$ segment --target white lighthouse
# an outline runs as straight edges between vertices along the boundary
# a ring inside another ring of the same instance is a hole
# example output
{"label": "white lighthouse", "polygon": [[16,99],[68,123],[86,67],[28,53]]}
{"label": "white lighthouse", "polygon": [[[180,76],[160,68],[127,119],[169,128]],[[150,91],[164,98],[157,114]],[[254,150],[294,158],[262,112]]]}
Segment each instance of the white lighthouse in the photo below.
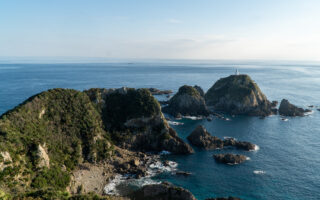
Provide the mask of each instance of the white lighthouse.
{"label": "white lighthouse", "polygon": [[237,68],[235,74],[236,75],[240,75],[240,74],[239,72]]}

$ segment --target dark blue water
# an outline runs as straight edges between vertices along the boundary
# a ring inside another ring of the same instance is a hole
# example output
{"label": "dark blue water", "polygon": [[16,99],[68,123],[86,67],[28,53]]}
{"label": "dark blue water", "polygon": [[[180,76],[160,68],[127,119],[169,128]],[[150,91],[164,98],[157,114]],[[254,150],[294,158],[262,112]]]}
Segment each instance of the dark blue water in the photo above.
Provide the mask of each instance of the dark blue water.
{"label": "dark blue water", "polygon": [[[315,109],[311,116],[292,118],[285,122],[281,120],[279,116],[272,116],[262,120],[256,117],[235,117],[230,121],[215,119],[210,122],[203,120],[194,121],[183,119],[184,125],[174,127],[183,139],[199,124],[203,124],[213,135],[220,137],[228,136],[255,143],[261,148],[257,152],[245,152],[231,149],[210,151],[203,151],[196,149],[195,155],[185,156],[169,156],[169,159],[177,161],[181,170],[192,172],[194,174],[188,177],[166,176],[160,177],[188,189],[199,199],[209,197],[233,195],[247,199],[292,199],[296,200],[307,199],[320,199],[320,112]],[[117,63],[93,64],[0,64],[0,114],[16,106],[30,96],[47,89],[59,87],[64,88],[72,88],[81,90],[96,87],[115,88],[125,86],[137,88],[142,87],[155,87],[161,89],[171,89],[175,91],[183,84],[200,85],[205,91],[218,79],[234,73],[234,63],[229,64],[204,62],[200,63],[148,63],[121,64]],[[320,67],[313,65],[282,65],[263,63],[242,63],[239,65],[240,72],[249,74],[257,83],[270,100],[279,100],[286,98],[298,105],[305,107],[312,105],[320,106]],[[222,152],[243,153],[252,159],[240,165],[231,166],[216,163],[211,155]],[[253,174],[254,170],[262,170],[266,174]]]}

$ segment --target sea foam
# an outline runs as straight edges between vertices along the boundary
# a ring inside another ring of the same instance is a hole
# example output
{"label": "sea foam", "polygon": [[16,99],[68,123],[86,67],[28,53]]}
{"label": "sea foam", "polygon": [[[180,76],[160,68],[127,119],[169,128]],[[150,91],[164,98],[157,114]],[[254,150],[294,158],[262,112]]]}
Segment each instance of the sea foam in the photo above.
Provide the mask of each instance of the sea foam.
{"label": "sea foam", "polygon": [[183,125],[185,123],[180,122],[170,121],[167,122],[171,125]]}
{"label": "sea foam", "polygon": [[265,174],[266,172],[262,170],[254,170],[253,173],[256,174]]}

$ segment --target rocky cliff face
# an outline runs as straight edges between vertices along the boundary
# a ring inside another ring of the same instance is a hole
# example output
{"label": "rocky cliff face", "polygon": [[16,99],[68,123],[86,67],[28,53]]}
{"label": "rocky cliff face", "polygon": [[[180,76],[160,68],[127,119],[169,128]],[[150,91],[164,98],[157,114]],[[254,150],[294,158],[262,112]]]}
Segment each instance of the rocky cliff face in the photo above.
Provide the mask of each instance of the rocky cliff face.
{"label": "rocky cliff face", "polygon": [[92,89],[96,91],[94,93],[90,90],[86,92],[90,97],[93,102],[97,102],[97,106],[101,109],[104,123],[106,128],[111,134],[113,141],[123,148],[142,151],[159,151],[166,150],[174,153],[183,154],[192,153],[193,151],[191,147],[178,137],[175,131],[169,127],[169,126],[161,111],[161,107],[157,101],[152,95],[148,89],[143,89],[121,88],[122,89],[110,90],[102,90]]}
{"label": "rocky cliff face", "polygon": [[284,99],[283,99],[280,104],[279,110],[279,114],[285,116],[305,116],[303,115],[307,112],[310,112],[311,110],[300,108],[290,103],[288,100]]}
{"label": "rocky cliff face", "polygon": [[272,114],[274,111],[271,104],[266,97],[261,91],[257,84],[247,75],[231,75],[231,76],[218,80],[207,92],[205,95],[205,99],[208,106],[212,106],[216,111],[220,111],[225,112],[231,114],[241,114],[259,116],[266,116]]}
{"label": "rocky cliff face", "polygon": [[206,106],[205,101],[202,95],[201,94],[202,89],[198,86],[193,87],[191,86],[183,85],[185,86],[180,87],[178,93],[175,94],[170,100],[168,106],[163,108],[163,112],[165,112],[174,116],[182,115],[197,116],[201,115],[204,116],[208,116],[209,112]]}
{"label": "rocky cliff face", "polygon": [[223,140],[211,135],[203,126],[199,125],[187,138],[192,145],[203,148],[207,150],[212,149],[223,148],[224,143]]}

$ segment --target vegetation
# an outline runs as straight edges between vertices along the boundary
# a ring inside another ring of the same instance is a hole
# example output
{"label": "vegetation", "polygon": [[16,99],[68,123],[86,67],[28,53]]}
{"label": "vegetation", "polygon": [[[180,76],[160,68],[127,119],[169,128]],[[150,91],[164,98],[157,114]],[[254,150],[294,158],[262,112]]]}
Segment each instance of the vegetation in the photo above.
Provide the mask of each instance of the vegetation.
{"label": "vegetation", "polygon": [[125,130],[124,124],[127,120],[135,118],[146,117],[150,117],[156,115],[160,113],[160,106],[158,102],[151,94],[149,90],[145,89],[140,89],[136,90],[131,88],[129,88],[126,93],[115,92],[110,94],[106,96],[106,103],[105,108],[102,112],[105,125],[109,130],[114,131]]}
{"label": "vegetation", "polygon": [[239,102],[244,102],[249,101],[249,96],[250,96],[252,92],[262,94],[261,90],[259,88],[255,82],[247,75],[231,75],[231,76],[224,78],[219,79],[208,91],[205,96],[207,104],[210,105],[214,105],[219,102],[221,97],[225,97],[232,100]]}
{"label": "vegetation", "polygon": [[[92,89],[82,92],[70,89],[52,89],[33,96],[12,110],[8,111],[0,117],[0,167],[4,169],[0,171],[0,198],[9,198],[8,194],[15,198],[30,199],[40,197],[44,199],[103,199],[93,194],[87,195],[70,196],[65,189],[70,183],[72,171],[82,162],[99,162],[108,159],[113,155],[114,141],[125,140],[132,137],[133,131],[125,127],[124,123],[131,119],[144,117],[148,118],[161,114],[160,105],[147,89],[125,89],[125,91],[118,91],[102,89]],[[159,133],[166,126],[160,123],[151,127],[151,131]],[[146,127],[141,127],[138,131],[142,132],[146,131]],[[166,134],[163,139],[167,139],[171,136]]]}
{"label": "vegetation", "polygon": [[177,95],[187,94],[191,96],[198,97],[200,97],[201,96],[197,89],[194,87],[186,85],[185,85],[181,87],[180,87],[178,92]]}
{"label": "vegetation", "polygon": [[[74,90],[64,89],[54,89],[39,94],[32,97],[14,109],[1,116],[0,121],[0,152],[9,152],[12,159],[12,164],[8,164],[6,168],[0,173],[0,188],[5,188],[10,191],[15,190],[18,188],[23,191],[29,188],[39,189],[42,188],[51,188],[63,191],[69,183],[70,179],[69,174],[82,160],[93,162],[105,159],[111,154],[112,146],[110,140],[110,136],[104,131],[101,117],[89,98],[85,93]],[[44,146],[50,159],[50,169],[39,167],[38,162],[39,159],[37,154],[39,145]]]}

